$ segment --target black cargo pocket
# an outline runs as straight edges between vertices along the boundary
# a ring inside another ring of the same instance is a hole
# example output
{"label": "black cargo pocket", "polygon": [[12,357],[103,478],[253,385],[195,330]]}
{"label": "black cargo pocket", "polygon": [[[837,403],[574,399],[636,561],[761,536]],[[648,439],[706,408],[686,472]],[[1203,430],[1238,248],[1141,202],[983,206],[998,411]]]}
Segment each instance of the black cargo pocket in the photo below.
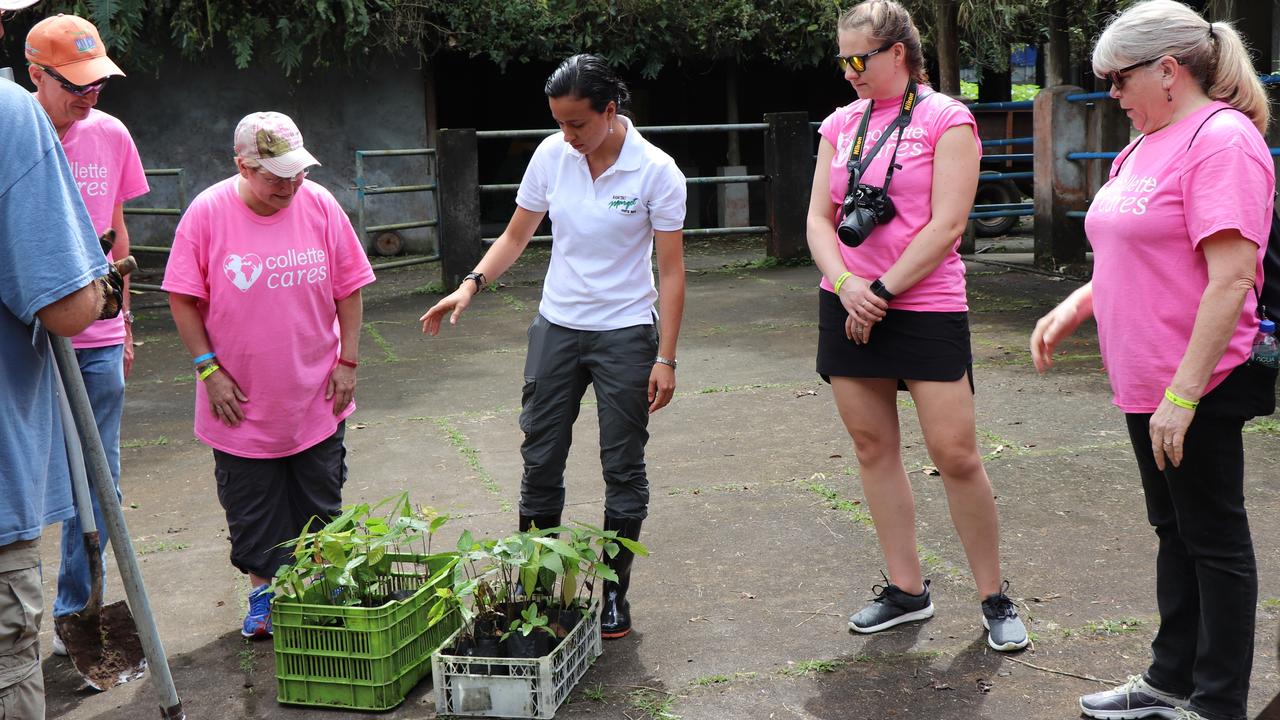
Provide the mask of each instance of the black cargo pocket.
{"label": "black cargo pocket", "polygon": [[527,434],[531,432],[532,424],[532,414],[534,410],[533,399],[536,390],[537,382],[535,378],[526,377],[522,392],[521,411],[519,418],[519,426],[521,431]]}

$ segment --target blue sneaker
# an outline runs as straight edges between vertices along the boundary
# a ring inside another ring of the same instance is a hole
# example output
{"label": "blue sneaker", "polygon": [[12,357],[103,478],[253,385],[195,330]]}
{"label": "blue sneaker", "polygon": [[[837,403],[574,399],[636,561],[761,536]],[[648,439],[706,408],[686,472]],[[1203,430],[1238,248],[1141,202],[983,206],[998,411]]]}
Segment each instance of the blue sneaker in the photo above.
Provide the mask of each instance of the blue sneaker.
{"label": "blue sneaker", "polygon": [[268,590],[269,586],[264,584],[251,590],[248,597],[249,605],[249,610],[243,622],[242,635],[247,638],[267,638],[272,636],[272,623],[270,611],[270,605],[274,594]]}

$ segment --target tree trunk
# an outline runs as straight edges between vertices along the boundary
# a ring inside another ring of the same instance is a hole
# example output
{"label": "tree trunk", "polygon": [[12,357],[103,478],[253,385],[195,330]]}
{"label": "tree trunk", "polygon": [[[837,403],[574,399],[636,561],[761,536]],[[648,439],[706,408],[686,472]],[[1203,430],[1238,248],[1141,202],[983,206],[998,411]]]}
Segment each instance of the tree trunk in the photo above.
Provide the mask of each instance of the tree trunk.
{"label": "tree trunk", "polygon": [[939,73],[937,90],[948,95],[957,96],[961,95],[958,18],[958,4],[956,0],[934,0],[935,17],[934,34]]}
{"label": "tree trunk", "polygon": [[1070,60],[1070,45],[1067,24],[1068,5],[1066,0],[1053,0],[1049,7],[1049,40],[1045,62],[1045,87],[1067,84]]}
{"label": "tree trunk", "polygon": [[998,102],[1011,100],[1012,83],[1011,78],[1011,69],[1009,65],[1010,48],[1009,44],[1002,44],[1002,57],[1006,65],[1003,69],[991,68],[984,68],[979,85],[979,102]]}

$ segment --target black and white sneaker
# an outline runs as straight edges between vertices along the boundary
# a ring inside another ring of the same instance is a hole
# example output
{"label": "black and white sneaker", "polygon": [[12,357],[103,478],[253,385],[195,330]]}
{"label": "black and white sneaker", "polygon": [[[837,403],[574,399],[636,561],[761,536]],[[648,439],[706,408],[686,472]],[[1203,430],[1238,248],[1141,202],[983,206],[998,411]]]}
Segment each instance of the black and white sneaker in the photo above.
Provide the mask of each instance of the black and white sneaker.
{"label": "black and white sneaker", "polygon": [[1080,697],[1079,704],[1082,712],[1085,716],[1102,720],[1135,720],[1145,718],[1188,718],[1186,708],[1190,699],[1167,693],[1151,686],[1142,675],[1133,675],[1124,684],[1113,689]]}
{"label": "black and white sneaker", "polygon": [[913,595],[906,593],[886,579],[886,584],[873,586],[874,599],[868,605],[849,618],[849,628],[856,632],[866,634],[878,632],[904,623],[929,619],[935,614],[929,591],[930,581],[925,579],[923,594]]}
{"label": "black and white sneaker", "polygon": [[1016,604],[1006,595],[1009,585],[1008,581],[1004,581],[1001,592],[989,596],[982,602],[983,626],[988,630],[988,644],[992,649],[1003,652],[1009,652],[1024,649],[1029,643],[1029,637],[1026,629],[1018,614]]}

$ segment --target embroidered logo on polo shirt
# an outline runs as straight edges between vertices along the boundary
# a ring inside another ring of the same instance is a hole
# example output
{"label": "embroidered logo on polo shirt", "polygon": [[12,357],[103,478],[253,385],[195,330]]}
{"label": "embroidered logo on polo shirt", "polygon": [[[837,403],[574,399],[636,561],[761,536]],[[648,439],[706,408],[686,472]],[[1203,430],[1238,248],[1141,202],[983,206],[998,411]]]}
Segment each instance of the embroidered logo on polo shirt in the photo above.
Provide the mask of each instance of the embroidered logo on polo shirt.
{"label": "embroidered logo on polo shirt", "polygon": [[638,197],[621,195],[613,195],[607,206],[610,209],[615,209],[620,213],[624,215],[635,215],[637,211]]}

